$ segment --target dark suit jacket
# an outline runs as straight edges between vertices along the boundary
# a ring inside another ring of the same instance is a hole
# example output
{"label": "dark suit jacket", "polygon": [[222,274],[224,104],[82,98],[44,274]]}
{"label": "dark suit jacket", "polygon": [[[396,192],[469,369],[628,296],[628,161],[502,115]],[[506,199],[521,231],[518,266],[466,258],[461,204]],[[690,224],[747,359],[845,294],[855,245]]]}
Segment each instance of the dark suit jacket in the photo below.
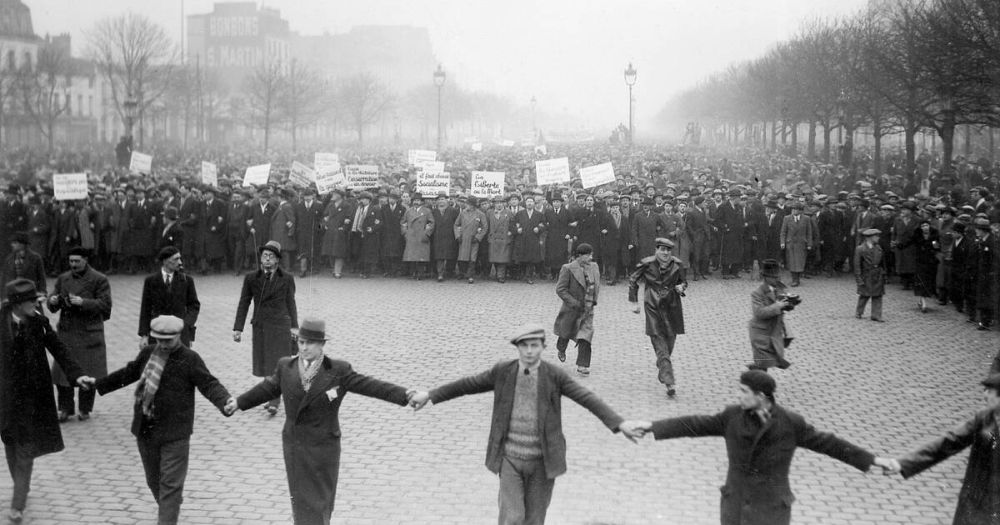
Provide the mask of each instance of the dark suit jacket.
{"label": "dark suit jacket", "polygon": [[[152,418],[144,416],[140,407],[133,397],[128,398],[134,404],[131,431],[137,438],[157,443],[165,443],[187,438],[192,434],[195,411],[194,391],[196,387],[221,413],[230,395],[223,385],[212,375],[198,353],[181,345],[170,354],[162,372],[158,389],[154,397]],[[146,345],[140,351],[136,358],[120,369],[97,381],[97,391],[103,395],[138,381],[156,345]]]}
{"label": "dark suit jacket", "polygon": [[[538,368],[538,421],[544,464],[548,478],[554,478],[566,472],[566,444],[562,429],[561,412],[561,398],[565,395],[594,414],[612,431],[616,432],[623,419],[592,392],[572,379],[563,369],[543,361]],[[489,470],[499,474],[503,458],[504,442],[507,436],[514,402],[516,378],[519,368],[518,360],[500,361],[485,372],[444,385],[430,392],[430,399],[436,404],[464,395],[494,391],[494,400],[492,420],[485,464]]]}
{"label": "dark suit jacket", "polygon": [[184,329],[181,335],[182,342],[186,346],[195,339],[195,327],[200,310],[200,304],[193,279],[181,272],[175,272],[169,288],[164,281],[162,271],[158,271],[145,279],[142,292],[139,319],[138,335],[144,337],[148,336],[151,320],[161,315],[172,315],[184,320]]}
{"label": "dark suit jacket", "polygon": [[818,431],[801,416],[774,404],[767,424],[762,424],[756,415],[735,404],[712,416],[687,416],[653,422],[652,431],[657,440],[684,437],[719,436],[725,439],[729,465],[726,483],[722,488],[721,521],[722,525],[782,525],[790,522],[790,507],[794,499],[788,480],[789,467],[797,446],[838,459],[866,472],[875,460],[871,453],[832,434]]}
{"label": "dark suit jacket", "polygon": [[[21,272],[17,273],[15,269],[15,262],[16,256],[13,252],[9,254],[3,264],[0,282],[6,283],[16,278],[21,277],[26,278],[34,282],[38,293],[42,295],[47,295],[47,287],[44,264],[41,256],[30,248],[26,248],[25,253],[23,266]],[[5,288],[0,288],[0,299],[6,298],[6,292]]]}

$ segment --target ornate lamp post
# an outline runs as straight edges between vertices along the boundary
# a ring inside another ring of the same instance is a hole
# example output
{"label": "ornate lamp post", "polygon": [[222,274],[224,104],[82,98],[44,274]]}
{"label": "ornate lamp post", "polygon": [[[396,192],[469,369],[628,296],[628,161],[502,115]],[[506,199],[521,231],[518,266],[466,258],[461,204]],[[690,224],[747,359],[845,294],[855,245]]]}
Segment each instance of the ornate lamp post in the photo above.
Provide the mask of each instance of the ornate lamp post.
{"label": "ornate lamp post", "polygon": [[133,138],[133,127],[137,116],[138,102],[132,93],[129,93],[123,103],[123,107],[125,120],[125,134],[131,144]]}
{"label": "ornate lamp post", "polygon": [[629,144],[631,145],[634,139],[633,116],[633,103],[632,88],[636,82],[637,78],[637,71],[630,62],[624,72],[624,76],[625,82],[628,86],[629,100]]}
{"label": "ornate lamp post", "polygon": [[433,74],[433,80],[438,92],[438,114],[437,137],[437,148],[440,152],[442,139],[441,115],[442,99],[441,100],[442,92],[442,88],[446,79],[446,74],[439,63],[437,70]]}

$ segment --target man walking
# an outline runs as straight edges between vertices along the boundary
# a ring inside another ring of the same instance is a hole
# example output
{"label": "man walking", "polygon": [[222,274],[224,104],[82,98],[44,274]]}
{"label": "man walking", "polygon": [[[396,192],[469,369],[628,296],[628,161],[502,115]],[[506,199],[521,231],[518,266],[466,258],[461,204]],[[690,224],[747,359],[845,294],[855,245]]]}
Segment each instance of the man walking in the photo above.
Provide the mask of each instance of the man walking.
{"label": "man walking", "polygon": [[184,322],[184,328],[181,335],[181,343],[191,349],[195,336],[195,326],[200,310],[200,304],[193,279],[183,272],[182,254],[175,246],[167,246],[160,251],[157,258],[161,266],[160,272],[149,276],[145,279],[141,298],[138,334],[140,338],[140,348],[146,344],[156,344],[149,337],[151,320],[162,315],[169,315],[181,318]]}
{"label": "man walking", "polygon": [[790,363],[785,359],[785,351],[792,341],[784,320],[784,313],[795,307],[784,296],[785,285],[780,281],[780,267],[776,260],[768,259],[763,261],[761,273],[764,282],[751,293],[752,317],[749,323],[749,332],[753,361],[747,368],[766,371],[772,367],[784,369],[789,367]]}
{"label": "man walking", "polygon": [[157,343],[144,346],[135,359],[122,368],[95,382],[101,396],[138,381],[134,402],[131,432],[135,436],[148,487],[158,505],[158,525],[177,524],[188,467],[189,448],[195,412],[194,390],[198,390],[227,417],[236,411],[236,402],[221,383],[211,374],[199,354],[183,345],[180,340],[185,321],[173,316],[159,316],[151,321],[149,335]]}
{"label": "man walking", "polygon": [[671,358],[677,335],[684,333],[683,307],[681,299],[687,287],[684,268],[680,260],[672,255],[673,241],[662,237],[655,239],[656,249],[655,255],[642,259],[637,267],[629,276],[629,288],[628,301],[635,304],[633,312],[637,314],[641,311],[638,302],[638,289],[640,282],[645,285],[643,308],[645,312],[645,332],[650,338],[656,357],[656,365],[658,369],[658,380],[665,386],[668,397],[673,398],[676,394],[674,373]]}
{"label": "man walking", "polygon": [[792,287],[800,286],[800,279],[805,269],[808,253],[813,249],[813,245],[816,235],[811,218],[802,216],[803,204],[796,202],[791,205],[792,214],[784,218],[780,234],[780,246],[786,255],[786,265],[792,276]]}
{"label": "man walking", "polygon": [[884,322],[882,314],[882,298],[884,294],[885,278],[885,264],[882,249],[879,244],[881,230],[870,228],[862,232],[865,242],[856,248],[853,261],[855,270],[858,298],[855,317],[861,320],[865,307],[870,299],[872,304],[871,309],[871,321]]}
{"label": "man walking", "polygon": [[568,343],[571,339],[576,342],[578,351],[576,364],[578,373],[582,376],[590,376],[591,344],[593,340],[593,317],[600,285],[600,272],[597,264],[592,262],[593,250],[589,244],[583,243],[575,248],[576,259],[572,262],[562,265],[556,287],[556,294],[563,302],[554,324],[554,334],[558,337],[556,346],[560,363],[565,361]]}

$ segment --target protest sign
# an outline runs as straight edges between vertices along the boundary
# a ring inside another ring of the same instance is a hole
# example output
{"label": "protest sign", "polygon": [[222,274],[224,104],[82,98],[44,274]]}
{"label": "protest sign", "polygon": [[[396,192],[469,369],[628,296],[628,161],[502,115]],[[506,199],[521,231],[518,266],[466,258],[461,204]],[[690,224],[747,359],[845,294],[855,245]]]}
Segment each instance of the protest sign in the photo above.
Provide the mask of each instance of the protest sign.
{"label": "protest sign", "polygon": [[367,189],[374,188],[379,186],[379,168],[375,165],[347,165],[345,169],[346,186],[353,189]]}
{"label": "protest sign", "polygon": [[54,197],[57,200],[83,200],[88,198],[88,185],[86,173],[74,173],[72,174],[53,174],[52,178]]}
{"label": "protest sign", "polygon": [[476,143],[472,143],[470,147],[471,147],[472,151],[481,152],[483,148],[483,146],[481,142],[474,142]]}
{"label": "protest sign", "polygon": [[536,169],[536,183],[540,186],[544,185],[565,183],[570,181],[570,173],[569,169],[568,158],[564,157],[563,158],[535,161]]}
{"label": "protest sign", "polygon": [[315,185],[316,185],[318,194],[323,195],[328,193],[338,186],[344,186],[346,181],[344,174],[338,171],[339,172],[331,172],[323,174],[316,174]]}
{"label": "protest sign", "polygon": [[504,147],[513,147],[516,143],[512,140],[505,139],[500,142],[500,145]]}
{"label": "protest sign", "polygon": [[473,171],[472,174],[470,192],[473,196],[485,198],[491,198],[503,194],[505,182],[505,172],[489,172]]}
{"label": "protest sign", "polygon": [[417,179],[416,190],[427,196],[433,196],[442,193],[448,194],[451,186],[450,179],[450,173],[443,172],[443,163],[436,163],[441,165],[441,170],[423,170],[417,173]]}
{"label": "protest sign", "polygon": [[616,180],[612,164],[609,162],[593,166],[581,168],[579,172],[583,188],[592,188],[603,184],[612,183]]}
{"label": "protest sign", "polygon": [[418,173],[436,174],[440,174],[444,173],[445,163],[436,161],[422,161],[415,165],[418,169]]}
{"label": "protest sign", "polygon": [[318,152],[314,154],[314,164],[313,168],[317,174],[324,174],[326,173],[340,171],[341,167],[339,161],[339,155],[334,153],[322,153]]}
{"label": "protest sign", "polygon": [[315,171],[307,166],[297,161],[293,161],[289,173],[289,182],[301,188],[308,188],[315,182],[317,177]]}
{"label": "protest sign", "polygon": [[203,183],[211,186],[218,187],[217,166],[213,163],[202,161],[201,166],[201,178]]}
{"label": "protest sign", "polygon": [[152,156],[135,151],[133,151],[131,155],[129,171],[133,173],[139,173],[150,174],[151,172]]}
{"label": "protest sign", "polygon": [[429,161],[436,161],[436,152],[427,150],[408,150],[408,163],[413,166],[417,166],[420,162]]}
{"label": "protest sign", "polygon": [[268,183],[271,164],[266,164],[248,167],[246,170],[243,182],[243,187],[259,185],[265,185]]}

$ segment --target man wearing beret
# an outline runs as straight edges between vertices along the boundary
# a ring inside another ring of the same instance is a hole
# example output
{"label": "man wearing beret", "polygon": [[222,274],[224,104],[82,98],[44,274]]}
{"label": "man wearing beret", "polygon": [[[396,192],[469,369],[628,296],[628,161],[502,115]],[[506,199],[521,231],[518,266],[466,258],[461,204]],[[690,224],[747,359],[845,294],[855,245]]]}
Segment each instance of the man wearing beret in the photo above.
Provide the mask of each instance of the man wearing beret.
{"label": "man wearing beret", "polygon": [[1000,492],[995,489],[1000,481],[997,459],[997,444],[1000,439],[1000,374],[993,373],[982,381],[985,406],[970,419],[958,424],[941,436],[892,461],[892,471],[901,473],[904,478],[912,477],[950,457],[970,448],[965,474],[953,520],[953,525],[970,525],[993,524],[1000,522]]}
{"label": "man wearing beret", "polygon": [[[107,374],[106,350],[104,322],[110,319],[112,311],[112,297],[107,277],[93,269],[88,262],[92,254],[90,249],[75,247],[70,250],[68,260],[70,270],[59,275],[47,303],[51,313],[61,313],[57,327],[59,336],[69,350],[71,355],[87,375],[99,378]],[[74,385],[56,363],[51,371],[58,393],[60,421],[65,421],[76,412],[74,405]],[[93,391],[81,391],[79,398],[79,420],[84,421],[89,419],[94,403],[95,396]]]}
{"label": "man wearing beret", "polygon": [[666,388],[667,395],[672,398],[676,395],[674,374],[671,358],[677,335],[684,333],[683,307],[681,299],[687,287],[686,273],[681,260],[672,255],[673,241],[665,238],[655,238],[656,251],[655,255],[643,258],[629,277],[628,301],[635,304],[633,311],[637,314],[641,311],[638,302],[638,288],[641,281],[645,286],[643,308],[645,312],[645,332],[650,338],[656,357],[656,365],[658,369],[658,379]]}
{"label": "man wearing beret", "polygon": [[724,438],[729,458],[727,478],[721,489],[721,524],[726,525],[785,525],[791,522],[791,506],[795,499],[788,478],[791,461],[797,448],[801,447],[832,457],[866,473],[874,464],[888,471],[892,466],[892,459],[876,457],[868,451],[830,433],[818,431],[800,415],[777,404],[775,400],[776,382],[767,373],[759,370],[749,370],[740,375],[739,402],[714,415],[685,416],[650,422],[636,422],[636,430],[652,432],[656,440],[690,437],[718,436]]}
{"label": "man wearing beret", "polygon": [[199,354],[185,346],[180,340],[185,322],[176,316],[163,315],[151,320],[149,336],[156,343],[144,345],[134,360],[103,378],[96,381],[96,389],[102,396],[138,381],[134,399],[131,433],[135,436],[148,487],[158,505],[158,524],[172,525],[177,523],[183,496],[183,488],[187,473],[190,441],[195,413],[194,390],[198,390],[227,417],[236,411],[236,402],[222,384],[212,375]]}
{"label": "man wearing beret", "polygon": [[37,307],[39,291],[30,279],[17,278],[4,285],[5,302],[0,310],[0,431],[13,484],[13,494],[8,518],[11,523],[20,523],[23,518],[35,458],[62,450],[64,447],[52,392],[48,360],[45,354],[47,350],[72,383],[88,389],[92,378],[85,376],[81,367],[72,357],[69,350],[51,327],[48,320]]}
{"label": "man wearing beret", "polygon": [[411,405],[418,409],[430,401],[436,404],[465,395],[494,391],[494,402],[486,461],[487,468],[499,476],[499,523],[503,525],[543,525],[556,478],[566,472],[566,442],[563,436],[560,399],[565,396],[587,409],[602,421],[606,427],[616,433],[620,430],[631,441],[636,434],[633,429],[637,424],[626,421],[594,394],[574,380],[562,369],[541,359],[545,346],[545,330],[541,325],[529,324],[518,328],[510,339],[511,344],[516,346],[520,358],[499,362],[487,371],[446,384],[428,392],[418,392],[411,398]]}

